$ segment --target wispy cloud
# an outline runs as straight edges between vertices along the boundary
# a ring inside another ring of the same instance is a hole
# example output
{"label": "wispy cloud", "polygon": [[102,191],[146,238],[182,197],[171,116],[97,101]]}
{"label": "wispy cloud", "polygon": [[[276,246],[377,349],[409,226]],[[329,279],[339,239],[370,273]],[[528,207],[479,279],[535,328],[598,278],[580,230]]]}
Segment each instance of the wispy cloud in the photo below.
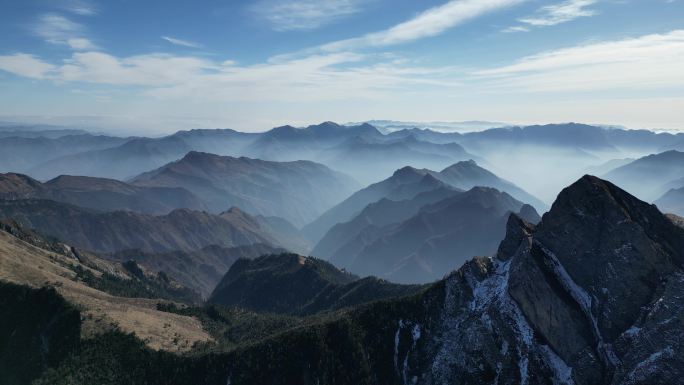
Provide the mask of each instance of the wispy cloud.
{"label": "wispy cloud", "polygon": [[84,28],[81,24],[74,22],[62,15],[51,13],[41,15],[36,23],[32,27],[32,31],[36,36],[43,38],[47,43],[64,45],[68,46],[75,50],[89,50],[97,48],[91,41],[83,36],[84,32]]}
{"label": "wispy cloud", "polygon": [[464,93],[496,91],[525,92],[563,92],[638,89],[666,89],[684,86],[681,70],[684,66],[684,30],[676,30],[668,33],[648,35],[627,39],[587,44],[549,51],[525,57],[505,66],[467,71],[452,67],[423,67],[401,58],[378,54],[363,54],[348,52],[319,53],[300,58],[243,66],[230,61],[214,61],[201,57],[154,54],[120,57],[100,52],[75,52],[69,59],[52,63],[24,53],[0,57],[0,69],[28,78],[53,80],[60,83],[71,82],[140,86],[150,97],[182,99],[191,98],[219,101],[258,101],[263,100],[288,102],[299,101],[338,100],[388,97],[399,92],[438,92],[457,89]]}
{"label": "wispy cloud", "polygon": [[[189,98],[214,101],[314,101],[347,99],[351,97],[361,99],[377,97],[416,87],[445,87],[451,85],[448,75],[450,68],[426,68],[412,65],[401,60],[350,53],[336,53],[317,55],[286,61],[245,66],[238,66],[229,61],[219,63],[202,58],[161,54],[150,54],[120,58],[100,52],[75,53],[63,64],[54,65],[24,54],[0,57],[0,68],[18,75],[38,79],[49,79],[61,83],[71,82],[137,86],[144,87],[146,95],[161,98],[181,99]],[[34,71],[24,71],[20,65],[21,61],[31,62]]]}
{"label": "wispy cloud", "polygon": [[473,74],[496,89],[507,88],[518,92],[559,91],[587,91],[625,89],[644,89],[682,87],[684,82],[681,72],[684,67],[684,30],[676,30],[668,33],[647,35],[635,38],[588,44],[546,52],[522,58],[513,64],[501,67],[477,71]]}
{"label": "wispy cloud", "polygon": [[195,48],[201,48],[202,46],[201,44],[186,40],[171,37],[167,36],[161,36],[162,39],[174,45],[182,46],[186,47]]}
{"label": "wispy cloud", "polygon": [[571,21],[578,18],[595,16],[598,12],[588,8],[596,3],[598,0],[568,0],[561,3],[545,6],[539,9],[535,16],[519,19],[520,22],[533,26],[551,26]]}
{"label": "wispy cloud", "polygon": [[62,1],[57,3],[62,10],[83,16],[92,16],[98,13],[98,9],[94,3],[88,0],[60,0]]}
{"label": "wispy cloud", "polygon": [[389,46],[413,41],[441,34],[450,29],[465,22],[488,13],[516,5],[527,0],[452,0],[442,5],[431,8],[406,21],[385,30],[368,34],[361,37],[338,41],[327,44],[321,47],[324,51],[336,51],[370,46],[375,47]]}
{"label": "wispy cloud", "polygon": [[251,9],[257,16],[268,22],[272,29],[279,31],[310,30],[316,29],[358,12],[361,10],[361,1],[357,0],[262,0],[255,3]]}
{"label": "wispy cloud", "polygon": [[507,33],[525,32],[529,32],[531,30],[527,27],[523,26],[510,26],[512,27],[508,27],[502,30],[502,32]]}
{"label": "wispy cloud", "polygon": [[10,55],[0,56],[0,69],[20,76],[35,79],[41,79],[45,78],[47,74],[54,70],[55,66],[45,62],[29,54],[21,53]]}

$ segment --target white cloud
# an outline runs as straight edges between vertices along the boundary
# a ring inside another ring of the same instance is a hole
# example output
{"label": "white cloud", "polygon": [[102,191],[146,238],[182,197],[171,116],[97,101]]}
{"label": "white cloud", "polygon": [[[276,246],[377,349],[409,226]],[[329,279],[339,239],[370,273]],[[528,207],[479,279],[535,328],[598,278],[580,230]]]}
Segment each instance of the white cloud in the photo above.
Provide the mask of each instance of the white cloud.
{"label": "white cloud", "polygon": [[578,18],[595,16],[598,12],[586,8],[595,4],[598,0],[567,0],[561,3],[545,6],[541,8],[537,11],[537,15],[531,17],[519,19],[520,22],[533,26],[551,26],[571,21]]}
{"label": "white cloud", "polygon": [[268,22],[274,30],[281,31],[306,30],[313,30],[358,12],[361,10],[359,0],[260,0],[251,8],[254,13]]}
{"label": "white cloud", "polygon": [[82,25],[74,22],[67,18],[61,15],[49,13],[40,16],[38,22],[32,26],[33,33],[42,38],[48,43],[68,46],[75,50],[91,50],[97,47],[88,39],[83,37],[84,29]]}
{"label": "white cloud", "polygon": [[368,99],[403,91],[413,92],[414,87],[445,87],[455,85],[448,77],[451,68],[427,68],[410,65],[401,60],[344,52],[316,55],[290,60],[246,66],[239,66],[233,61],[216,62],[194,57],[163,54],[149,54],[120,58],[101,52],[83,52],[74,54],[61,65],[53,65],[27,55],[22,57],[31,59],[33,66],[39,65],[40,71],[26,72],[18,65],[4,65],[0,68],[18,75],[32,78],[53,80],[59,83],[70,82],[141,86],[143,94],[165,99],[186,99],[215,101],[273,101],[290,102],[299,101],[318,102],[323,100]]}
{"label": "white cloud", "polygon": [[511,65],[473,72],[482,80],[488,81],[496,89],[503,87],[518,91],[593,91],[598,90],[662,88],[679,87],[684,86],[682,71],[684,67],[684,30],[676,30],[668,33],[647,35],[635,38],[588,44],[546,52],[523,58]]}
{"label": "white cloud", "polygon": [[321,46],[324,50],[333,51],[366,46],[389,46],[413,41],[424,38],[438,35],[452,28],[476,17],[521,3],[527,0],[452,0],[442,5],[431,8],[409,20],[382,31],[371,33],[361,37],[338,41]]}
{"label": "white cloud", "polygon": [[61,4],[61,8],[66,11],[82,16],[91,16],[96,15],[98,11],[96,6],[92,2],[88,0],[64,0]]}
{"label": "white cloud", "polygon": [[182,46],[187,47],[194,48],[198,48],[202,47],[201,44],[193,42],[186,40],[175,38],[167,36],[161,36],[162,39],[174,45]]}
{"label": "white cloud", "polygon": [[34,57],[33,55],[19,53],[12,55],[0,56],[0,69],[20,76],[37,79],[45,78],[48,72],[53,70],[54,66]]}
{"label": "white cloud", "polygon": [[502,30],[502,32],[507,33],[525,32],[529,32],[531,30],[527,27],[523,26],[512,26]]}
{"label": "white cloud", "polygon": [[96,46],[89,40],[85,38],[71,38],[66,41],[66,42],[72,49],[77,50],[91,50],[96,49]]}
{"label": "white cloud", "polygon": [[36,35],[52,43],[63,43],[73,36],[82,32],[82,26],[79,24],[74,22],[63,16],[56,14],[44,14],[39,17],[38,23],[34,26],[33,30]]}

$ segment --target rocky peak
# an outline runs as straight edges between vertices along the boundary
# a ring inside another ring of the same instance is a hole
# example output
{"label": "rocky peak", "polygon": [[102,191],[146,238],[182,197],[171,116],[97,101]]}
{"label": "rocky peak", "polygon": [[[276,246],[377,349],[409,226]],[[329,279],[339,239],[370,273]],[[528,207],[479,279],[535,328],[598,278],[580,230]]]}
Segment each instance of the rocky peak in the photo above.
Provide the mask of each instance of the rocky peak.
{"label": "rocky peak", "polygon": [[524,204],[521,208],[519,213],[520,217],[529,222],[535,224],[540,223],[538,222],[542,219],[541,218],[538,213],[534,208],[534,207],[528,204]]}
{"label": "rocky peak", "polygon": [[[658,300],[674,272],[680,271],[684,248],[684,232],[665,217],[653,206],[640,201],[611,183],[592,176],[584,176],[574,184],[563,190],[549,212],[545,214],[540,225],[533,229],[512,216],[509,220],[508,235],[500,247],[498,257],[502,260],[513,259],[509,281],[509,291],[535,330],[538,338],[544,341],[587,382],[603,382],[620,368],[623,353],[616,346],[620,338],[643,317],[645,309]],[[518,241],[527,238],[526,244]]]}
{"label": "rocky peak", "polygon": [[511,213],[508,218],[506,226],[506,236],[499,246],[497,253],[497,258],[500,260],[505,261],[512,257],[522,242],[527,241],[528,245],[535,226],[521,217],[513,213]]}

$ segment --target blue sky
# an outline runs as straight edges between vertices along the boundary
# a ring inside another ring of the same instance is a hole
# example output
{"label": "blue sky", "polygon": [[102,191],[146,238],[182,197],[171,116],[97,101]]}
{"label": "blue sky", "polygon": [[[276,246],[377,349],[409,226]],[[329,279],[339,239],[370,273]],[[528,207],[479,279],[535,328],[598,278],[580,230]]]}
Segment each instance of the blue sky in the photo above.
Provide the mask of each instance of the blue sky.
{"label": "blue sky", "polygon": [[684,130],[684,0],[364,0],[144,1],[122,0],[0,0],[0,118],[29,117],[57,122],[84,121],[112,129],[157,133],[197,127],[227,127],[256,131],[283,124],[307,124],[327,120],[344,122],[377,119],[424,121],[490,120],[522,124],[571,121]]}

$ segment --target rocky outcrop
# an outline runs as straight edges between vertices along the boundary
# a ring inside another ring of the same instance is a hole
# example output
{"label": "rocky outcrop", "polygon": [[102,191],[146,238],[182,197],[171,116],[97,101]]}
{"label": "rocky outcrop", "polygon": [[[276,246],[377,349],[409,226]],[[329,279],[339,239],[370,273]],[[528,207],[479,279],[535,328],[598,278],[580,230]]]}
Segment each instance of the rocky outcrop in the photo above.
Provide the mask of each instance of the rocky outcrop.
{"label": "rocky outcrop", "polygon": [[[596,384],[674,383],[684,372],[682,313],[684,233],[654,207],[638,200],[610,183],[594,177],[586,176],[563,191],[537,228],[514,216],[509,219],[507,236],[500,246],[497,258],[470,262],[444,281],[445,298],[439,321],[431,327],[434,341],[428,344],[421,354],[434,354],[434,363],[418,376],[418,383],[493,383],[496,377],[507,383],[545,383],[552,377],[555,383]],[[477,352],[467,348],[474,345],[479,347]]]}

